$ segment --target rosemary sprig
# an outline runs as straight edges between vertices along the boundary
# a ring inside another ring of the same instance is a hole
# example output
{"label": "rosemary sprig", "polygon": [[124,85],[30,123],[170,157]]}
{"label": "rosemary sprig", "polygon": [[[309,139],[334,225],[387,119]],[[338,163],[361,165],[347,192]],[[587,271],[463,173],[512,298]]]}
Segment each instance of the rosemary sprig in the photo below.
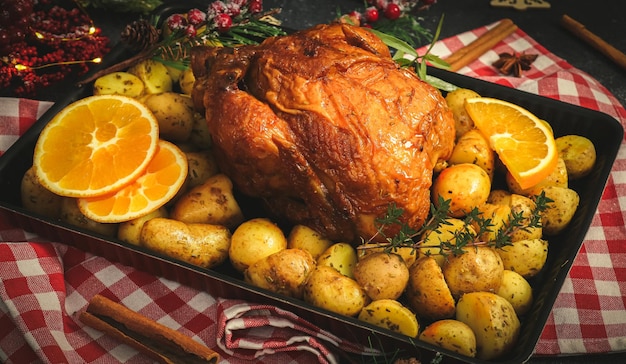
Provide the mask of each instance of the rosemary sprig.
{"label": "rosemary sprig", "polygon": [[[425,248],[439,248],[439,254],[446,256],[450,254],[457,255],[463,254],[467,247],[483,245],[499,248],[512,244],[511,235],[517,231],[541,227],[541,214],[548,208],[548,204],[553,201],[542,192],[538,195],[533,196],[535,206],[528,217],[524,216],[522,212],[512,211],[507,222],[495,232],[494,237],[488,241],[481,241],[479,237],[483,236],[488,232],[493,232],[494,225],[492,219],[484,217],[478,208],[472,209],[463,219],[465,227],[455,232],[453,238],[442,242],[438,245],[424,245],[424,240],[420,238],[427,232],[439,232],[442,225],[450,224],[447,220],[451,200],[444,200],[440,195],[436,204],[431,204],[429,217],[422,227],[418,229],[412,228],[402,221],[404,210],[393,203],[388,206],[385,214],[375,220],[377,234],[361,244],[357,249],[383,248],[387,252],[392,252],[403,247],[409,247],[414,249]],[[398,226],[398,232],[392,236],[386,236],[384,231],[393,226]],[[376,244],[372,241],[382,241]]]}

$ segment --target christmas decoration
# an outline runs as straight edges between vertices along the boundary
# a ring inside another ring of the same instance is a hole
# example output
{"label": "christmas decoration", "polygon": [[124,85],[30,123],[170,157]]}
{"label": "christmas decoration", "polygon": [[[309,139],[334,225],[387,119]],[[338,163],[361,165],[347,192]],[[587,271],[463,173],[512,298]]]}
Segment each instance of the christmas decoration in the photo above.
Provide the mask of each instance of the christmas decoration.
{"label": "christmas decoration", "polygon": [[83,9],[73,2],[66,2],[66,6],[58,5],[59,1],[43,0],[4,0],[0,20],[0,88],[3,96],[36,96],[37,91],[70,77],[81,76],[88,72],[92,64],[101,62],[102,58],[109,50],[109,38],[100,35],[100,29],[96,28],[89,16]]}

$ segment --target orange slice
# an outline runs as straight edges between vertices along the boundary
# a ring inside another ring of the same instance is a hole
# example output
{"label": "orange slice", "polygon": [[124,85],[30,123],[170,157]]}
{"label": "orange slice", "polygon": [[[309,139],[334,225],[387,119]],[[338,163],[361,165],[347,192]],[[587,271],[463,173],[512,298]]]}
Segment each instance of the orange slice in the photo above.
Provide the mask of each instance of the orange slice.
{"label": "orange slice", "polygon": [[133,182],[113,194],[97,197],[79,199],[78,204],[82,214],[95,221],[105,223],[116,223],[131,220],[148,214],[158,209],[174,197],[185,181],[187,175],[188,167],[186,155],[172,143],[160,140],[156,154],[148,165],[144,173]]}
{"label": "orange slice", "polygon": [[552,131],[545,123],[527,110],[517,105],[498,99],[483,97],[465,99],[465,108],[476,126],[489,140],[491,148],[496,152],[503,163],[522,189],[530,188],[538,183],[550,174],[556,166],[558,161],[558,152]]}
{"label": "orange slice", "polygon": [[36,174],[42,185],[58,195],[73,197],[90,197],[103,195],[119,189],[137,178],[144,170],[156,152],[159,135],[158,122],[149,109],[135,99],[116,95],[99,95],[81,99],[67,106],[52,119],[42,131],[35,146],[33,162]]}

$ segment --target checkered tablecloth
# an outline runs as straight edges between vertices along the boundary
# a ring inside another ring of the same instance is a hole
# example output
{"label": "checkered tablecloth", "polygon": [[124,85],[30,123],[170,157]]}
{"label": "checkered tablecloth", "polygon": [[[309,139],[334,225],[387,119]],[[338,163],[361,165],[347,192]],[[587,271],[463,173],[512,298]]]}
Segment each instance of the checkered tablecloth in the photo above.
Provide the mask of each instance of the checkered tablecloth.
{"label": "checkered tablecloth", "polygon": [[[131,348],[80,324],[77,317],[94,294],[102,294],[164,324],[187,334],[221,353],[224,363],[247,362],[255,357],[257,362],[293,363],[330,362],[338,360],[337,347],[349,351],[368,350],[342,340],[287,312],[246,302],[223,300],[172,281],[147,274],[135,268],[114,263],[58,242],[48,242],[0,220],[0,360],[11,363],[49,362],[53,363],[96,362],[142,363],[150,361]],[[536,349],[537,355],[595,353],[626,351],[626,148],[622,145],[598,209],[584,243],[556,302]],[[552,54],[520,29],[479,59],[458,72],[604,112],[626,124],[626,111],[606,89],[591,77]],[[4,151],[49,107],[48,103],[22,99],[0,99],[0,153]],[[540,53],[531,70],[521,78],[503,77],[490,64],[504,51]],[[433,48],[433,53],[444,57],[471,41],[487,30],[488,25],[441,41]]]}

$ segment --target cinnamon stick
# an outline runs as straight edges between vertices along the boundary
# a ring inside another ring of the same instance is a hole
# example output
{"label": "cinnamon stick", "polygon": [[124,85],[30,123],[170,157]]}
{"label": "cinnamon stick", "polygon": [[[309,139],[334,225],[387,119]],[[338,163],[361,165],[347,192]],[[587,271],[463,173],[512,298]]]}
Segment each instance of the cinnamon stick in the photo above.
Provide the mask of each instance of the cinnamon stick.
{"label": "cinnamon stick", "polygon": [[91,300],[86,311],[82,312],[79,317],[80,321],[89,326],[104,332],[148,355],[160,363],[167,364],[183,363],[214,364],[218,362],[220,358],[219,354],[189,337],[175,330],[171,329],[102,296],[96,295]]}
{"label": "cinnamon stick", "polygon": [[450,70],[454,72],[467,65],[495,46],[498,43],[517,30],[518,27],[509,19],[503,19],[500,23],[469,44],[454,53],[445,59],[450,65]]}
{"label": "cinnamon stick", "polygon": [[590,31],[582,24],[567,15],[562,15],[561,24],[568,30],[576,36],[590,45],[617,64],[617,65],[626,70],[626,55],[611,45],[595,34]]}

